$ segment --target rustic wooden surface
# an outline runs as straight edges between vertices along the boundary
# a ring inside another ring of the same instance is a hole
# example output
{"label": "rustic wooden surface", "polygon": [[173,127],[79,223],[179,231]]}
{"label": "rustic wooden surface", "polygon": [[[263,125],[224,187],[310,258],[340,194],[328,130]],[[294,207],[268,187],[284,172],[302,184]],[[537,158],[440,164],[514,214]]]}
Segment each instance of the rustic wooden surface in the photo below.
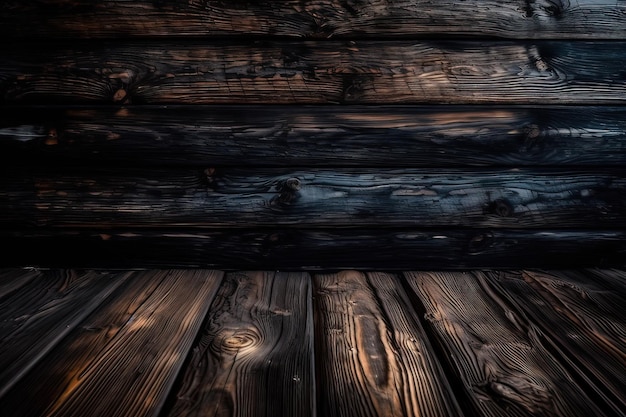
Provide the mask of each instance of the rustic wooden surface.
{"label": "rustic wooden surface", "polygon": [[[134,282],[111,303],[119,309],[112,312],[106,308],[98,312],[108,319],[101,324],[107,327],[104,335],[95,328],[95,332],[75,332],[53,357],[59,358],[61,363],[43,360],[44,377],[56,373],[56,379],[64,380],[64,386],[47,387],[35,384],[46,395],[49,402],[41,415],[68,416],[84,415],[103,416],[156,416],[163,405],[208,309],[211,300],[220,285],[221,272],[196,270],[191,271],[160,271],[144,272],[148,279],[137,277],[143,288],[138,295]],[[8,411],[7,415],[15,415],[19,408],[25,417],[33,414],[31,407],[42,406],[40,398],[28,403],[10,404],[10,395],[6,404],[0,404],[0,410]],[[153,285],[151,280],[159,284]]]}
{"label": "rustic wooden surface", "polygon": [[463,415],[453,396],[448,382],[432,353],[431,347],[397,276],[380,273],[370,273],[366,275],[356,271],[345,271],[340,273],[315,276],[316,317],[316,338],[319,342],[316,347],[316,352],[325,359],[318,364],[318,376],[326,383],[320,386],[320,415],[365,417],[380,416],[459,416]]}
{"label": "rustic wooden surface", "polygon": [[40,277],[41,273],[35,268],[18,269],[10,268],[0,269],[0,300],[7,299],[9,295],[27,284],[34,279]]}
{"label": "rustic wooden surface", "polygon": [[183,373],[182,380],[172,408],[167,412],[167,416],[316,416],[316,410],[313,338],[313,314],[310,277],[306,273],[234,272],[227,275],[215,300],[201,335],[194,347],[190,360]]}
{"label": "rustic wooden surface", "polygon": [[[565,336],[568,330],[562,328],[552,328],[547,336],[522,311],[514,310],[505,299],[490,288],[486,278],[482,272],[467,273],[435,272],[410,272],[405,274],[409,284],[418,296],[424,307],[426,321],[445,354],[448,364],[464,387],[467,400],[481,416],[526,416],[539,415],[562,416],[615,415],[613,411],[601,408],[593,400],[594,396],[576,382],[576,375],[572,375],[557,352],[552,353],[546,340],[552,332]],[[626,369],[624,360],[616,365],[618,373]],[[543,315],[545,307],[540,307],[538,312],[535,306],[534,311]],[[624,322],[617,326],[619,331],[624,331]]]}
{"label": "rustic wooden surface", "polygon": [[539,272],[533,271],[511,272],[499,271],[491,273],[490,281],[506,299],[510,303],[526,313],[546,334],[551,335],[555,346],[591,387],[587,392],[591,395],[596,395],[611,405],[616,414],[621,410],[626,410],[626,399],[623,392],[626,385],[626,374],[622,372],[626,363],[626,334],[624,330],[623,312],[626,292],[616,292],[605,282],[599,279],[591,279],[588,275],[575,271]]}
{"label": "rustic wooden surface", "polygon": [[322,106],[186,106],[69,107],[23,106],[0,108],[0,159],[6,165],[83,165],[107,167],[116,166],[240,166],[242,161],[255,166],[313,166],[320,167],[363,166],[372,167],[513,166],[624,166],[626,162],[626,111],[623,107],[501,106]]}
{"label": "rustic wooden surface", "polygon": [[242,268],[275,268],[295,270],[362,269],[398,269],[418,268],[429,269],[498,268],[579,268],[591,265],[605,267],[623,267],[626,257],[626,231],[606,229],[546,229],[528,230],[516,229],[404,228],[312,229],[303,227],[294,229],[275,228],[265,229],[229,229],[203,230],[184,228],[173,230],[132,229],[95,231],[76,229],[45,229],[0,231],[0,243],[5,248],[0,263],[6,267],[34,266],[45,267],[62,267],[70,264],[80,267],[115,268],[165,268],[173,266],[235,269]]}
{"label": "rustic wooden surface", "polygon": [[511,38],[606,38],[623,39],[626,35],[626,7],[620,1],[598,0],[557,1],[490,0],[457,2],[449,0],[439,1],[435,4],[427,0],[370,0],[362,1],[323,0],[312,2],[289,0],[281,1],[227,2],[215,1],[81,0],[48,0],[34,4],[17,1],[0,2],[0,34],[5,38],[21,37],[40,38],[64,37],[68,38],[230,36],[279,36],[324,38],[347,37],[420,37],[437,35],[492,36]]}
{"label": "rustic wooden surface", "polygon": [[507,41],[344,41],[304,42],[284,41],[214,42],[189,40],[183,43],[165,40],[157,43],[145,41],[73,43],[21,44],[0,47],[0,104],[96,104],[281,104],[352,104],[453,103],[492,104],[623,104],[626,96],[625,42]]}
{"label": "rustic wooden surface", "polygon": [[188,226],[209,228],[232,227],[354,227],[358,226],[415,227],[451,227],[594,228],[626,226],[626,178],[620,170],[544,170],[418,169],[321,169],[219,168],[209,167],[205,169],[139,169],[119,170],[111,169],[29,171],[16,168],[0,178],[0,224],[4,227],[88,227],[102,230],[119,227],[152,227],[171,228]]}
{"label": "rustic wooden surface", "polygon": [[475,267],[624,267],[626,127],[626,6],[619,1],[486,0],[457,2],[421,0],[201,1],[44,0],[27,3],[11,0],[0,3],[0,97],[0,238],[11,247],[0,266],[116,267],[195,266],[229,269],[335,269],[339,268],[436,269]]}
{"label": "rustic wooden surface", "polygon": [[[626,367],[624,355],[626,270],[468,270],[460,272],[405,272],[398,274],[344,270],[312,276],[305,272],[249,271],[223,272],[197,269],[125,271],[23,270],[1,269],[0,282],[16,281],[9,304],[3,298],[0,337],[4,348],[11,333],[3,306],[40,305],[49,277],[79,277],[85,293],[101,293],[104,288],[114,288],[102,302],[73,299],[75,322],[67,332],[64,326],[23,326],[20,338],[32,363],[21,361],[11,369],[20,378],[0,395],[0,415],[13,417],[102,416],[261,416],[274,415],[407,417],[412,416],[597,416],[624,417],[626,413],[621,393]],[[38,308],[37,323],[52,323],[60,317],[58,308]],[[33,272],[37,274],[28,284],[20,285]],[[68,295],[51,303],[67,303]],[[39,341],[50,341],[56,335],[53,347]],[[32,290],[40,282],[42,291]]]}
{"label": "rustic wooden surface", "polygon": [[4,395],[17,382],[70,331],[77,326],[95,309],[126,279],[128,274],[114,274],[108,275],[95,272],[83,272],[73,270],[46,271],[23,285],[24,275],[13,277],[22,287],[15,285],[16,293],[6,294],[0,300],[2,311],[0,317],[0,396]]}

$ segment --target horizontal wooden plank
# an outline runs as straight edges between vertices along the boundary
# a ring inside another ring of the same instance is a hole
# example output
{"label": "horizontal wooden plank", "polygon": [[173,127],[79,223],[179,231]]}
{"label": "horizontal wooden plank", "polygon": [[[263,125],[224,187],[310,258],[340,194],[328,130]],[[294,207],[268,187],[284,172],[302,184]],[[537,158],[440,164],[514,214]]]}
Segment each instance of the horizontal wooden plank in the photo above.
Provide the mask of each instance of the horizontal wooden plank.
{"label": "horizontal wooden plank", "polygon": [[0,266],[22,266],[27,265],[57,267],[70,264],[85,267],[112,268],[140,268],[177,266],[184,267],[209,267],[233,270],[248,268],[291,270],[359,269],[409,269],[522,268],[626,267],[626,232],[617,230],[484,230],[450,229],[428,230],[411,228],[396,230],[383,229],[329,229],[310,230],[302,229],[239,230],[235,229],[207,231],[180,229],[174,231],[126,230],[83,231],[51,230],[21,230],[13,232],[0,231],[0,241],[5,249]]}
{"label": "horizontal wooden plank", "polygon": [[16,296],[9,295],[2,299],[2,310],[0,317],[0,398],[31,369],[72,330],[77,326],[117,288],[129,277],[130,273],[108,274],[103,272],[70,270],[51,270],[42,272],[41,276],[32,280],[22,287]]}
{"label": "horizontal wooden plank", "polygon": [[463,226],[477,228],[511,227],[544,228],[594,228],[626,226],[626,176],[622,171],[582,170],[577,171],[502,169],[445,170],[441,169],[327,169],[215,168],[200,169],[106,169],[40,170],[14,169],[0,177],[0,225],[4,227],[78,227],[107,229],[113,227],[202,227],[206,228],[243,227],[440,227]]}
{"label": "horizontal wooden plank", "polygon": [[464,396],[477,415],[488,417],[513,416],[537,416],[541,415],[558,417],[615,416],[614,412],[604,409],[601,404],[596,403],[592,394],[587,392],[586,386],[579,384],[568,370],[560,361],[560,356],[550,350],[540,329],[522,313],[511,308],[502,297],[489,288],[483,273],[477,272],[407,272],[405,277],[423,305],[427,325],[443,352],[441,357],[453,371],[457,381],[464,387]]}
{"label": "horizontal wooden plank", "polygon": [[580,42],[552,41],[522,42],[416,41],[236,42],[187,41],[183,43],[169,40],[156,42],[143,41],[123,42],[19,44],[0,47],[0,103],[63,103],[172,104],[345,103],[447,103],[533,103],[626,104],[626,42]]}
{"label": "horizontal wooden plank", "polygon": [[626,314],[624,308],[624,295],[612,290],[601,282],[599,277],[591,281],[587,275],[574,271],[488,271],[489,282],[501,295],[509,303],[525,313],[549,338],[557,350],[563,353],[563,357],[578,374],[581,381],[589,386],[587,391],[602,401],[617,415],[626,411],[626,399],[623,395],[623,389],[626,385]]}
{"label": "horizontal wooden plank", "polygon": [[626,35],[626,7],[620,1],[598,0],[558,1],[488,0],[467,2],[439,1],[435,4],[427,0],[377,0],[355,1],[327,0],[304,2],[293,0],[252,2],[113,0],[48,0],[34,3],[30,2],[7,1],[0,3],[0,33],[3,38],[34,37],[40,38],[59,37],[183,36],[268,35],[323,38],[359,36],[388,36],[463,35],[496,36],[514,38],[608,38],[623,39]]}
{"label": "horizontal wooden plank", "polygon": [[401,167],[470,165],[474,166],[593,165],[626,166],[626,107],[601,107],[443,106],[439,107],[369,106],[182,106],[158,107],[147,106],[70,108],[46,107],[0,107],[0,158],[5,166],[39,165],[166,166],[252,165],[261,166],[336,166]]}
{"label": "horizontal wooden plank", "polygon": [[316,346],[320,393],[320,415],[332,417],[394,417],[434,417],[463,416],[434,352],[398,277],[390,274],[376,273],[365,274],[355,271],[343,271],[338,273],[315,276],[316,324]]}
{"label": "horizontal wooden plank", "polygon": [[173,405],[164,416],[175,417],[229,416],[238,417],[316,416],[316,386],[314,366],[313,329],[313,313],[310,276],[306,273],[267,272],[257,271],[251,272],[239,271],[227,274],[208,315],[207,320],[182,377],[180,389],[176,392]]}

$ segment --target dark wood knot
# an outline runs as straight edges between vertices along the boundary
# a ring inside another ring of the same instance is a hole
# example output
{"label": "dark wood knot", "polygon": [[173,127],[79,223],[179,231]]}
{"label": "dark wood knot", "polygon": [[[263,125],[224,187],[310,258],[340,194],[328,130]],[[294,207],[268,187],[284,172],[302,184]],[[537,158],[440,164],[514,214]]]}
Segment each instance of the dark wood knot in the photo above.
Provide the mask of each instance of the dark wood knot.
{"label": "dark wood knot", "polygon": [[494,214],[501,217],[509,217],[514,213],[514,209],[510,202],[505,199],[497,199],[488,204],[485,211],[490,214]]}
{"label": "dark wood knot", "polygon": [[532,124],[523,128],[523,145],[521,151],[523,152],[527,152],[531,150],[536,147],[538,143],[540,138],[541,132],[540,128],[536,124]]}
{"label": "dark wood knot", "polygon": [[205,185],[209,188],[214,190],[216,186],[216,169],[212,167],[211,167],[204,169],[203,176],[203,181]]}
{"label": "dark wood knot", "polygon": [[112,99],[114,103],[119,104],[127,103],[129,98],[128,93],[124,88],[121,88],[114,92]]}
{"label": "dark wood knot", "polygon": [[301,181],[297,178],[291,178],[280,181],[276,184],[276,189],[279,194],[271,199],[271,205],[275,205],[282,206],[289,205],[296,201],[299,197],[299,191],[301,188]]}
{"label": "dark wood knot", "polygon": [[289,178],[289,179],[282,181],[280,181],[277,185],[277,191],[280,192],[295,192],[300,190],[301,186],[301,181],[297,178]]}

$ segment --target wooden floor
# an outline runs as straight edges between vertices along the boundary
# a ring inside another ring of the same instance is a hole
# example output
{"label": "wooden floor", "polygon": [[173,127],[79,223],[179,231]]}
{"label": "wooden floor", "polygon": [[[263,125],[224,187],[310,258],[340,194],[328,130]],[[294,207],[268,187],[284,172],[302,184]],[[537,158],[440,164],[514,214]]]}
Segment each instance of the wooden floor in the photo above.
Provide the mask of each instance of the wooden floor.
{"label": "wooden floor", "polygon": [[33,416],[346,416],[626,416],[626,272],[613,270],[420,272],[389,273],[348,271],[334,273],[270,272],[227,272],[204,270],[162,270],[122,271],[6,269],[0,271],[0,416]]}

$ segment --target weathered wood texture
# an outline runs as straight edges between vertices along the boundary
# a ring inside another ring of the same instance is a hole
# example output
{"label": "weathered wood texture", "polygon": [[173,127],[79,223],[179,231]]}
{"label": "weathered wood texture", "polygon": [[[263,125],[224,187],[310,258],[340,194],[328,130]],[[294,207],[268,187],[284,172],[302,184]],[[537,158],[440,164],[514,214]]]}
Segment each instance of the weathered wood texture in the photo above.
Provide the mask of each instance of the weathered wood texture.
{"label": "weathered wood texture", "polygon": [[425,318],[444,352],[441,357],[446,359],[465,389],[466,399],[481,416],[589,416],[615,416],[614,412],[602,408],[594,402],[593,395],[576,383],[575,378],[552,352],[543,332],[523,314],[510,308],[504,299],[491,289],[483,273],[442,273],[413,272],[404,274],[410,285],[417,294],[425,309]]}
{"label": "weathered wood texture", "polygon": [[[114,310],[105,306],[94,319],[94,331],[76,331],[53,355],[60,362],[46,361],[42,366],[45,377],[58,381],[59,373],[64,385],[57,387],[42,386],[39,378],[32,388],[46,396],[46,401],[39,397],[27,404],[8,397],[0,406],[11,415],[33,416],[33,410],[47,403],[42,415],[67,416],[157,416],[172,386],[220,283],[221,273],[216,271],[171,271],[146,271],[147,277],[134,277],[144,289],[139,289],[133,281],[112,302],[112,306],[120,309]],[[151,280],[159,283],[154,286]]]}
{"label": "weathered wood texture", "polygon": [[156,227],[169,228],[190,226],[207,228],[275,226],[294,227],[351,227],[363,226],[410,227],[439,227],[462,226],[472,227],[585,228],[626,227],[626,178],[621,171],[583,170],[574,171],[509,169],[505,170],[421,169],[317,169],[306,170],[238,168],[115,170],[111,169],[26,171],[17,168],[0,178],[0,224],[4,227],[88,227],[103,230],[116,227]]}
{"label": "weathered wood texture", "polygon": [[[163,280],[164,275],[152,271],[143,273],[135,273],[128,279],[103,303],[96,307],[86,319],[73,329],[52,349],[33,366],[32,370],[23,377],[16,386],[0,398],[0,414],[10,416],[33,416],[46,415],[46,411],[50,411],[58,406],[77,384],[81,382],[83,375],[101,355],[105,354],[110,342],[122,328],[135,318],[134,314],[142,306]],[[41,336],[40,330],[32,329],[27,336],[34,340]]]}
{"label": "weathered wood texture", "polygon": [[608,403],[616,415],[626,414],[626,399],[623,394],[626,383],[626,324],[624,310],[626,292],[617,292],[598,277],[592,277],[578,271],[555,271],[545,272],[523,271],[489,271],[490,282],[507,302],[524,312],[554,343],[556,348],[568,362],[592,388],[588,390],[589,395],[595,395]]}
{"label": "weathered wood texture", "polygon": [[[38,276],[21,286],[16,294],[7,293],[0,300],[2,311],[0,315],[0,398],[66,335],[79,324],[95,309],[128,277],[128,273],[112,274],[71,270],[41,271]],[[19,282],[24,276],[15,276]]]}
{"label": "weathered wood texture", "polygon": [[394,416],[461,416],[462,412],[458,406],[422,328],[415,319],[416,315],[396,276],[378,273],[364,274],[354,271],[346,271],[341,273],[315,276],[316,322],[318,373],[320,380],[320,415],[349,417]]}
{"label": "weathered wood texture", "polygon": [[45,44],[22,44],[0,47],[0,104],[26,103],[53,104],[67,103],[183,104],[336,103],[417,103],[546,104],[550,103],[607,104],[624,104],[626,95],[626,42],[572,42],[558,41],[516,42],[410,41],[290,42],[229,42],[188,41],[183,43],[165,40],[156,44],[148,41]]}
{"label": "weathered wood texture", "polygon": [[493,0],[457,2],[449,0],[434,2],[426,0],[375,0],[357,1],[325,0],[304,2],[292,0],[284,1],[167,1],[81,0],[69,2],[65,0],[47,0],[38,2],[3,1],[0,5],[0,33],[3,38],[26,37],[48,38],[53,37],[88,37],[211,36],[256,35],[324,38],[389,36],[416,37],[439,35],[468,35],[516,38],[606,38],[623,39],[626,35],[626,8],[621,1],[599,0],[526,1],[520,0],[497,1]]}
{"label": "weathered wood texture", "polygon": [[313,349],[313,316],[310,277],[305,273],[237,272],[227,275],[218,295],[213,304],[206,324],[193,350],[190,361],[183,373],[181,386],[168,416],[315,416],[316,412]]}
{"label": "weathered wood texture", "polygon": [[[0,415],[13,417],[106,416],[316,416],[514,416],[626,416],[621,393],[626,365],[624,354],[626,275],[624,270],[495,271],[454,273],[405,272],[406,281],[392,274],[345,271],[316,275],[312,284],[309,274],[264,271],[234,272],[222,279],[222,272],[196,269],[101,272],[72,270],[14,270],[0,269],[0,282],[17,281],[9,296],[1,299],[0,334],[5,365],[8,312],[30,304],[38,312],[27,321],[41,324],[22,327],[22,347],[13,346],[32,359],[12,366],[16,381],[0,397]],[[68,295],[56,300],[49,278],[81,281],[82,293],[102,294],[103,286],[112,289],[104,302]],[[66,330],[57,306],[70,303],[76,316],[91,310]],[[52,331],[59,337],[52,342]]]}
{"label": "weathered wood texture", "polygon": [[531,166],[548,165],[571,166],[626,166],[626,108],[622,107],[490,106],[481,107],[469,106],[416,107],[382,106],[356,106],[219,106],[184,106],[154,107],[148,106],[65,108],[41,106],[0,108],[0,158],[5,166],[42,165],[157,166],[204,166],[219,165],[292,166],[440,167],[445,166]]}
{"label": "weathered wood texture", "polygon": [[616,269],[607,269],[589,268],[583,271],[586,276],[586,280],[606,288],[608,291],[612,291],[621,295],[626,296],[626,281],[624,271]]}
{"label": "weathered wood texture", "polygon": [[16,267],[25,266],[61,267],[67,265],[96,268],[205,267],[228,269],[253,268],[303,270],[325,270],[333,268],[394,270],[414,268],[433,269],[494,268],[537,268],[624,267],[626,263],[626,232],[617,230],[555,230],[466,229],[456,228],[441,229],[389,228],[367,229],[309,229],[304,227],[294,229],[251,229],[204,230],[181,228],[172,231],[139,229],[91,231],[85,230],[43,229],[0,232],[0,243],[4,248],[0,265]]}
{"label": "weathered wood texture", "polygon": [[36,268],[25,268],[21,269],[9,268],[0,269],[0,300],[4,299],[11,294],[24,286],[34,279],[41,277],[41,273]]}

